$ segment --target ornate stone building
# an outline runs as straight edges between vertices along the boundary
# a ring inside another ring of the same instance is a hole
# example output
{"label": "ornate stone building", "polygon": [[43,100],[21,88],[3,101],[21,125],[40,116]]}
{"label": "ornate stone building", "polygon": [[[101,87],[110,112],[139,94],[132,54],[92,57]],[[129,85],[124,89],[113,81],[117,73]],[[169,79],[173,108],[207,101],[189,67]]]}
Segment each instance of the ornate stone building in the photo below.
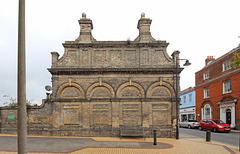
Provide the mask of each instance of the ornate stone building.
{"label": "ornate stone building", "polygon": [[41,107],[33,108],[28,108],[28,125],[30,134],[41,134],[56,135],[89,136],[119,136],[121,129],[143,130],[146,136],[152,136],[152,131],[157,128],[159,137],[175,137],[176,133],[176,106],[175,89],[176,59],[179,59],[179,52],[175,51],[171,58],[166,52],[168,44],[164,41],[156,41],[151,35],[150,30],[151,20],[142,14],[137,26],[139,30],[139,36],[133,41],[97,41],[91,34],[93,27],[92,21],[83,13],[82,17],[79,21],[80,27],[80,36],[74,41],[67,41],[62,45],[65,49],[64,54],[60,59],[58,52],[52,52],[52,66],[48,69],[52,76],[52,93],[50,98],[46,99]]}

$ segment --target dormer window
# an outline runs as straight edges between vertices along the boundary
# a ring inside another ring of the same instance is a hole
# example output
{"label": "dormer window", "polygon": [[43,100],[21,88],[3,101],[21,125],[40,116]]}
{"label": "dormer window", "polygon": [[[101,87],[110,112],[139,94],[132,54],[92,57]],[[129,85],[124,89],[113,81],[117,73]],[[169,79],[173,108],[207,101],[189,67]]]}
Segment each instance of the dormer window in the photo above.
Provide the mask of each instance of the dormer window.
{"label": "dormer window", "polygon": [[230,64],[231,62],[231,60],[228,61],[227,60],[224,64],[223,62],[222,69],[223,72],[228,70],[232,68]]}
{"label": "dormer window", "polygon": [[203,75],[203,80],[209,79],[209,71],[205,73]]}

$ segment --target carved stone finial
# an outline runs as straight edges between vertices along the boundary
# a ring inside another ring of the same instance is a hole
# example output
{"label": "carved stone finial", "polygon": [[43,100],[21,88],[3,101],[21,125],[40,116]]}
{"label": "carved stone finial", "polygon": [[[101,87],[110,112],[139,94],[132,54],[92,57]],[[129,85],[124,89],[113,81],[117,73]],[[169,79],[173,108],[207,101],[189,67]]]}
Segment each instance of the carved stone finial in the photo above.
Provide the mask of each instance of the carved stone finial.
{"label": "carved stone finial", "polygon": [[141,18],[145,18],[145,13],[141,13]]}
{"label": "carved stone finial", "polygon": [[82,18],[85,19],[86,19],[86,13],[83,12],[82,14]]}

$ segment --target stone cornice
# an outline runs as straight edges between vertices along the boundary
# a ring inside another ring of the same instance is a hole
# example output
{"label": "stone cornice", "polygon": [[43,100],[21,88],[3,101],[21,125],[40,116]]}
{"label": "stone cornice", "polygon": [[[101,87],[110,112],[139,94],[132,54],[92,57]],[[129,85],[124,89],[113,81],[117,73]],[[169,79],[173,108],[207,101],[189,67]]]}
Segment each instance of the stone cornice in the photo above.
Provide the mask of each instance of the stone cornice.
{"label": "stone cornice", "polygon": [[53,99],[49,100],[49,102],[72,102],[70,103],[79,102],[105,102],[103,103],[107,102],[105,101],[112,102],[131,101],[129,102],[134,101],[132,102],[138,101],[144,102],[148,102],[152,101],[150,102],[158,101],[156,102],[163,101],[170,101],[170,102],[175,99],[174,98],[168,97],[164,98],[93,98],[89,99],[85,98],[79,99],[81,98],[77,99],[76,98],[72,99],[63,99],[65,98]]}
{"label": "stone cornice", "polygon": [[239,100],[235,99],[232,99],[234,100],[222,101],[221,101],[216,104],[221,104],[219,105],[226,104],[233,104],[237,102]]}
{"label": "stone cornice", "polygon": [[81,43],[73,41],[64,41],[66,42],[62,44],[64,48],[89,48],[87,47],[94,48],[112,48],[117,47],[121,48],[125,47],[132,48],[152,47],[157,48],[165,48],[170,44],[165,42],[167,41],[157,41],[149,43],[141,43],[133,41],[98,41],[90,43]]}
{"label": "stone cornice", "polygon": [[[176,73],[176,69],[172,67],[167,68],[167,67],[163,68],[49,68],[48,71],[53,75],[74,75],[93,74],[100,74],[113,73],[130,74],[168,74],[174,74]],[[179,68],[179,74],[183,69],[184,68]]]}

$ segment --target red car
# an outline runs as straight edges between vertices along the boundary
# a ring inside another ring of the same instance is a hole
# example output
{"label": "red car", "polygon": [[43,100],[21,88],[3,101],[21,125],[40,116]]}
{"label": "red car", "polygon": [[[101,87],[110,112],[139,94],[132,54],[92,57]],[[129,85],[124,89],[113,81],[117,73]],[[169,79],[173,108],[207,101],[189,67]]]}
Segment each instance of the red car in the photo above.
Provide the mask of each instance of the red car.
{"label": "red car", "polygon": [[225,123],[222,121],[218,119],[204,119],[200,121],[199,130],[210,130],[214,132],[230,132],[231,130],[231,129],[230,125]]}

